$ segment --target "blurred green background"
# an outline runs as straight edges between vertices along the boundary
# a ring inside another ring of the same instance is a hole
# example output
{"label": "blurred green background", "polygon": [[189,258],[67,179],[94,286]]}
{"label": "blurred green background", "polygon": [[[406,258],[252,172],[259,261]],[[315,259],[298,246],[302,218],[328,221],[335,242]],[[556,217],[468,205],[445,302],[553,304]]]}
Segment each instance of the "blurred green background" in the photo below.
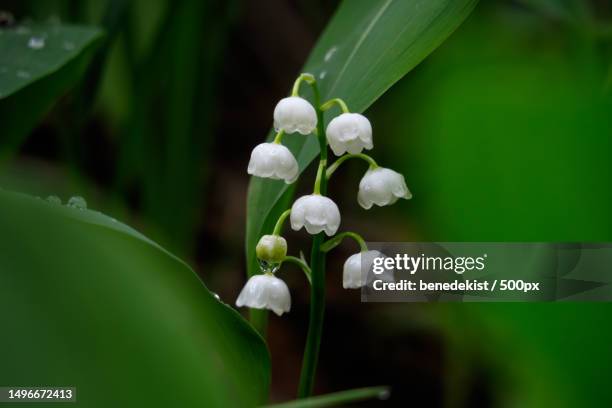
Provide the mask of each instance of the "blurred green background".
{"label": "blurred green background", "polygon": [[[85,196],[90,206],[130,224],[188,262],[211,290],[231,305],[245,280],[244,233],[249,151],[269,132],[275,102],[284,96],[336,6],[336,2],[267,0],[263,1],[72,1],[0,0],[0,10],[10,11],[16,20],[58,21],[99,25],[107,32],[83,77],[18,144],[0,137],[0,187],[36,195]],[[376,161],[404,173],[414,199],[364,213],[355,200],[363,164],[352,163],[334,177],[330,194],[343,210],[343,227],[359,231],[370,241],[612,241],[611,85],[612,5],[609,1],[502,0],[481,2],[465,23],[440,48],[376,102],[367,113],[373,123]],[[612,364],[612,307],[608,304],[360,304],[358,293],[341,289],[341,263],[356,249],[345,245],[328,258],[328,307],[316,393],[376,384],[391,384],[393,391],[385,406],[579,407],[612,405],[607,370]],[[270,316],[268,343],[272,360],[272,402],[294,397],[308,317],[308,288],[299,273],[282,273],[292,291],[293,307],[288,316]],[[309,248],[305,234],[287,233],[292,248]]]}

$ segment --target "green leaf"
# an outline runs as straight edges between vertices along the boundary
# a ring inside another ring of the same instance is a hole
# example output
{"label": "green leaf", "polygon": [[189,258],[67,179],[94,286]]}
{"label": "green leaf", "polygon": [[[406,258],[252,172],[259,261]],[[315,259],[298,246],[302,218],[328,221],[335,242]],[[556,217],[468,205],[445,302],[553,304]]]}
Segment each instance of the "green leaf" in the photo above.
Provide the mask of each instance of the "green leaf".
{"label": "green leaf", "polygon": [[94,48],[102,37],[102,32],[96,28],[53,24],[22,26],[9,29],[0,29],[0,119],[3,142],[0,148],[0,159],[16,147],[34,126],[39,119],[65,91],[77,81],[83,73]]}
{"label": "green leaf", "polygon": [[527,7],[537,10],[544,15],[552,19],[565,22],[576,23],[589,14],[587,2],[572,0],[520,0],[518,1]]}
{"label": "green leaf", "polygon": [[[381,0],[377,1],[347,1],[343,2],[314,49],[304,69],[317,77],[323,99],[339,97],[345,100],[352,111],[361,112],[367,108],[391,86],[420,62],[454,31],[469,14],[476,4],[476,0]],[[282,182],[256,178],[252,178],[249,189],[247,208],[248,217],[246,247],[249,276],[257,272],[257,264],[254,251],[258,238],[264,233],[271,230],[276,218],[286,207],[291,199],[292,189]],[[316,138],[310,136],[290,135],[284,138],[297,159],[302,172],[317,155],[319,150]]]}
{"label": "green leaf", "polygon": [[89,407],[130,406],[254,406],[265,402],[269,383],[269,356],[264,341],[234,309],[216,299],[187,265],[134,230],[100,213],[67,207],[19,194],[0,191],[0,320],[3,334],[0,338],[0,384],[17,386],[34,385],[75,386],[80,405]]}
{"label": "green leaf", "polygon": [[[611,143],[612,96],[601,89],[605,62],[596,53],[598,47],[585,47],[571,28],[561,32],[559,26],[548,26],[544,18],[505,13],[503,8],[493,6],[461,28],[411,81],[400,84],[378,108],[396,121],[388,128],[410,136],[409,141],[395,139],[385,146],[393,168],[410,176],[409,185],[417,198],[409,213],[401,210],[396,214],[419,224],[419,235],[430,241],[455,241],[610,242],[612,238],[612,189],[600,187],[612,185]],[[435,308],[446,316],[442,323],[458,349],[447,350],[450,366],[461,373],[448,375],[455,383],[448,406],[469,405],[465,393],[465,371],[476,371],[475,375],[492,379],[490,392],[494,406],[538,407],[551,406],[612,406],[608,372],[612,362],[612,303],[555,303],[441,304]],[[401,324],[408,309],[397,310],[393,322]],[[416,100],[409,116],[402,107],[410,100]]]}

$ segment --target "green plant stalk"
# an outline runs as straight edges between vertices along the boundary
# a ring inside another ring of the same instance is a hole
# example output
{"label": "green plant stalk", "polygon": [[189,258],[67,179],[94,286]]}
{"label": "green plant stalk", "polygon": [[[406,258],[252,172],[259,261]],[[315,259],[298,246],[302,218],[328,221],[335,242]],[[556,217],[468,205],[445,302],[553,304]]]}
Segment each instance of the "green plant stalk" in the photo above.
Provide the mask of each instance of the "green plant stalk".
{"label": "green plant stalk", "polygon": [[345,237],[349,237],[355,240],[359,245],[360,251],[364,252],[369,250],[368,249],[364,239],[359,234],[350,231],[346,231],[336,235],[336,236],[322,244],[321,251],[328,252],[333,249],[340,244]]}
{"label": "green plant stalk", "polygon": [[289,210],[284,211],[279,217],[273,231],[272,235],[280,235],[282,231],[283,226],[286,219],[290,214],[291,213],[291,209],[287,209]]}
{"label": "green plant stalk", "polygon": [[304,260],[301,259],[294,256],[285,256],[285,257],[282,262],[282,263],[287,262],[292,263],[300,267],[304,273],[310,285],[311,283],[312,285],[311,276],[311,270]]}
{"label": "green plant stalk", "polygon": [[329,179],[338,168],[342,164],[346,161],[350,159],[355,158],[361,159],[365,161],[369,164],[369,169],[373,169],[378,167],[378,165],[372,157],[367,154],[363,153],[359,153],[355,154],[345,154],[339,158],[332,164],[328,168],[325,176]]}
{"label": "green plant stalk", "polygon": [[329,109],[335,105],[338,105],[343,113],[348,113],[350,112],[345,102],[340,98],[335,98],[326,102],[322,105],[321,106],[321,111],[325,111]]}
{"label": "green plant stalk", "polygon": [[[310,306],[309,327],[304,352],[298,392],[298,398],[304,398],[310,396],[312,392],[318,359],[323,325],[325,306],[325,262],[326,254],[319,249],[325,238],[323,231],[313,237],[311,252],[311,299]],[[321,173],[325,175],[325,168],[327,161],[327,143],[324,130],[323,113],[320,107],[320,97],[317,85],[313,83],[312,85],[317,116],[317,133],[320,149],[320,162],[323,167]],[[322,196],[327,194],[327,177],[320,177],[319,191]]]}

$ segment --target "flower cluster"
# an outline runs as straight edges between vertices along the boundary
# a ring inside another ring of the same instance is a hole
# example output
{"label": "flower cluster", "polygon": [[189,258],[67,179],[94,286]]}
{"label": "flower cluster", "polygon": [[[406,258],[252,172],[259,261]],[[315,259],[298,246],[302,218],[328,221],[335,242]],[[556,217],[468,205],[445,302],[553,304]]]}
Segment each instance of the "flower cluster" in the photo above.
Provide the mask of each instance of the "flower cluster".
{"label": "flower cluster", "polygon": [[[274,109],[274,127],[277,133],[273,141],[259,144],[252,152],[247,170],[249,174],[259,177],[283,181],[288,184],[295,183],[300,172],[299,164],[289,149],[281,144],[284,135],[296,133],[317,136],[321,148],[319,165],[313,193],[300,197],[280,216],[272,234],[262,236],[256,248],[256,254],[264,273],[251,277],[241,292],[236,302],[237,306],[269,309],[279,315],[289,311],[291,302],[289,290],[284,282],[274,275],[283,262],[292,262],[301,267],[310,281],[312,269],[303,258],[287,256],[287,241],[280,235],[284,221],[289,216],[291,228],[297,231],[303,228],[311,235],[322,233],[332,238],[320,245],[319,251],[327,252],[336,246],[346,237],[351,237],[359,243],[361,251],[349,257],[344,264],[343,277],[343,288],[361,288],[365,283],[362,278],[362,268],[369,268],[376,257],[384,256],[379,251],[369,251],[362,237],[353,232],[337,233],[341,223],[341,215],[337,205],[324,194],[327,181],[343,162],[352,158],[364,159],[370,166],[359,183],[357,202],[365,209],[370,209],[373,205],[382,206],[393,204],[400,198],[409,199],[411,195],[401,174],[387,168],[380,167],[373,158],[362,152],[373,148],[372,125],[364,115],[350,112],[345,102],[338,98],[319,105],[315,78],[309,74],[302,74],[296,81],[291,96],[281,100]],[[315,106],[299,95],[299,88],[302,81],[309,83],[315,92]],[[332,119],[323,132],[322,113],[337,105],[343,112]],[[327,146],[339,159],[327,166]]]}

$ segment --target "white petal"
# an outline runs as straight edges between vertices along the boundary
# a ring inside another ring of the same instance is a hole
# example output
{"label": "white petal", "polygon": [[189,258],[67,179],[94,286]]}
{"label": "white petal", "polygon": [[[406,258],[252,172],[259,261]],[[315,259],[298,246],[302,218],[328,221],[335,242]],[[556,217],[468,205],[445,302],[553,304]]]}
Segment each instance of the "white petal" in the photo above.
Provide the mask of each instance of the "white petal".
{"label": "white petal", "polygon": [[297,179],[299,172],[298,164],[295,158],[288,148],[280,144],[272,143],[261,143],[253,149],[247,169],[248,174],[260,177],[283,180],[289,184],[293,182]]}
{"label": "white petal", "polygon": [[365,116],[355,113],[343,113],[333,119],[328,125],[326,131],[328,142],[335,155],[339,156],[343,154],[347,151],[352,154],[360,153],[364,148],[369,149],[373,148],[372,135],[372,130],[370,122]]}
{"label": "white petal", "polygon": [[298,230],[304,227],[312,235],[325,231],[327,235],[331,235],[335,234],[340,224],[341,219],[339,210],[337,206],[332,200],[327,197],[313,194],[301,197],[293,203],[290,218],[292,229]]}
{"label": "white petal", "polygon": [[345,147],[347,151],[351,154],[357,154],[361,152],[363,150],[364,146],[363,142],[359,139],[353,139],[355,140],[350,140],[345,143]]}
{"label": "white petal", "polygon": [[331,149],[336,156],[340,156],[344,154],[346,151],[345,144],[341,142],[336,139],[332,139],[328,138],[328,142]]}
{"label": "white petal", "polygon": [[268,306],[266,306],[280,317],[284,312],[289,312],[291,305],[291,300],[289,291],[287,286],[284,281],[274,277],[270,282],[268,289]]}
{"label": "white petal", "polygon": [[254,275],[249,279],[236,300],[236,305],[239,307],[246,306],[251,308],[264,309],[268,309],[274,312],[279,316],[290,310],[291,300],[289,290],[286,284],[281,280],[270,274]]}
{"label": "white petal", "polygon": [[367,210],[371,208],[373,204],[367,197],[367,194],[366,194],[360,189],[358,193],[358,202],[361,207]]}
{"label": "white petal", "polygon": [[239,307],[245,306],[253,308],[263,308],[265,305],[265,287],[267,279],[266,275],[255,275],[249,279],[236,300],[236,305]]}
{"label": "white petal", "polygon": [[305,215],[305,208],[308,196],[304,196],[297,199],[292,206],[290,216],[290,220],[291,226],[293,230],[297,231],[304,227]]}
{"label": "white petal", "polygon": [[343,269],[343,288],[348,289],[356,289],[362,287],[361,270],[361,254],[357,253],[352,255],[345,261]]}
{"label": "white petal", "polygon": [[315,109],[309,102],[302,98],[295,96],[284,98],[276,105],[274,112],[274,126],[277,131],[283,130],[287,133],[291,133],[298,132],[302,134],[309,134],[313,132],[317,124],[317,118]]}
{"label": "white petal", "polygon": [[389,275],[393,276],[393,271],[386,271],[381,275],[373,274],[372,267],[375,258],[386,258],[386,256],[377,250],[370,250],[351,255],[345,262],[343,270],[343,287],[346,289],[356,289],[362,287],[364,284],[364,278],[365,276],[369,283],[375,279],[380,279],[387,281]]}
{"label": "white petal", "polygon": [[410,199],[411,195],[406,185],[403,175],[389,169],[379,167],[377,168],[368,170],[361,180],[359,186],[359,190],[357,199],[359,203],[363,208],[368,209],[374,204],[381,206],[389,205],[394,203],[400,198]]}

